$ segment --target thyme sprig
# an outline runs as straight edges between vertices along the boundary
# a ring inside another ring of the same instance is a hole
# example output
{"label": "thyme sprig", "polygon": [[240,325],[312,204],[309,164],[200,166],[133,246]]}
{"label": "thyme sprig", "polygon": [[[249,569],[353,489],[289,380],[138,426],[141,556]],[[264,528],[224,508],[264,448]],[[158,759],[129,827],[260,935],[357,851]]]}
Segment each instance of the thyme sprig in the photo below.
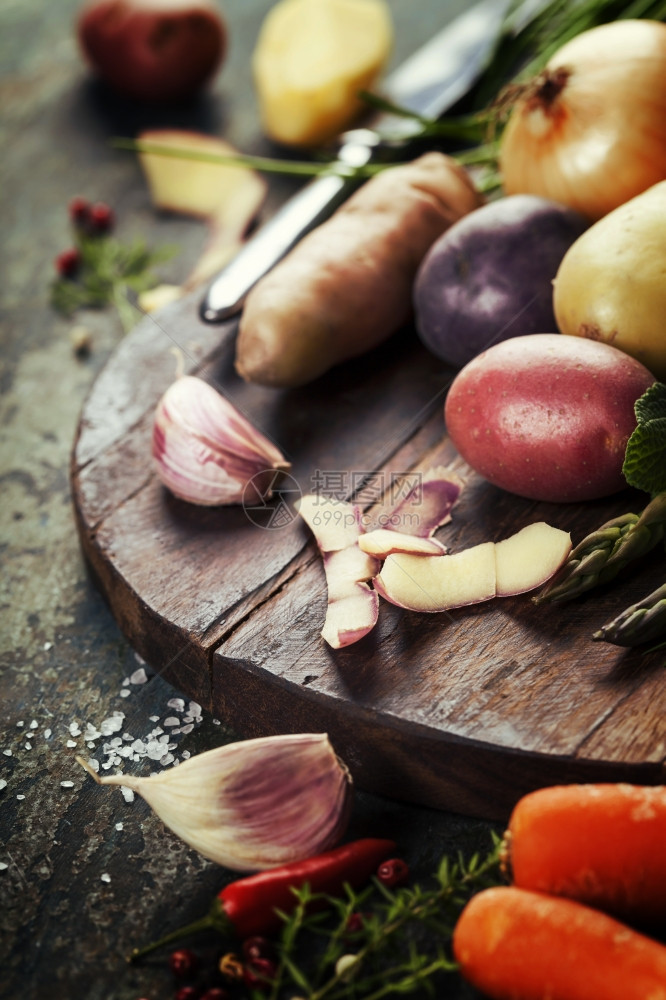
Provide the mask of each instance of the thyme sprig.
{"label": "thyme sprig", "polygon": [[[440,863],[431,884],[389,889],[376,879],[371,886],[358,893],[346,886],[346,898],[339,899],[322,894],[312,894],[307,887],[293,890],[299,902],[290,915],[281,914],[284,924],[278,945],[276,974],[269,992],[251,994],[258,1000],[276,1000],[298,996],[299,1000],[379,1000],[387,996],[420,990],[431,995],[445,997],[445,985],[439,981],[458,969],[450,950],[451,936],[461,909],[474,892],[502,881],[500,870],[500,838],[493,832],[491,849],[485,857],[476,854],[466,861],[460,854],[454,862],[446,856]],[[350,931],[350,917],[362,914],[361,929]]]}
{"label": "thyme sprig", "polygon": [[133,328],[142,315],[134,303],[135,297],[141,292],[153,287],[158,282],[152,268],[174,256],[176,249],[165,245],[155,250],[149,249],[143,240],[138,239],[126,244],[107,234],[90,235],[75,227],[75,247],[79,258],[74,273],[57,277],[51,284],[51,305],[68,318],[81,308],[99,309],[114,306],[125,332]]}

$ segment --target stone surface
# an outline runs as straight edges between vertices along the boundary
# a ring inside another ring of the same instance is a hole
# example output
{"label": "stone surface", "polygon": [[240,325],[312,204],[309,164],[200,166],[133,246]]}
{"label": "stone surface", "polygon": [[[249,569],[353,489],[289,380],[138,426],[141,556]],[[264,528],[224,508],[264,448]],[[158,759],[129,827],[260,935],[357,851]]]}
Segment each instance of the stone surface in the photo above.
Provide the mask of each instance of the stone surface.
{"label": "stone surface", "polygon": [[[182,252],[160,271],[165,281],[179,281],[195,260],[206,234],[199,223],[153,212],[134,156],[111,147],[111,138],[165,123],[217,132],[248,152],[271,152],[258,130],[248,57],[270,0],[225,0],[230,30],[229,58],[210,94],[189,107],[152,112],[115,101],[90,79],[78,53],[72,28],[78,2],[28,0],[0,5],[0,159],[2,311],[1,320],[0,542],[3,555],[0,701],[3,713],[0,757],[0,855],[0,937],[2,996],[59,1000],[134,1000],[172,996],[174,987],[162,954],[137,968],[124,962],[130,949],[204,913],[214,893],[233,876],[195,854],[167,831],[140,799],[127,803],[117,788],[98,788],[74,761],[75,753],[100,757],[101,737],[90,749],[83,738],[86,722],[98,727],[115,712],[124,712],[122,731],[140,739],[175,711],[167,703],[179,694],[157,675],[142,684],[124,684],[141,666],[86,573],[78,547],[70,503],[68,461],[78,415],[88,389],[123,335],[113,312],[85,312],[69,322],[48,306],[53,257],[69,244],[67,204],[75,194],[110,203],[116,212],[120,238],[144,237],[149,244],[176,243]],[[417,873],[430,874],[443,852],[487,847],[488,825],[428,810],[407,808],[367,796],[358,796],[350,834],[394,835]],[[436,0],[392,1],[397,30],[396,62],[435,30],[443,16]],[[205,713],[192,732],[177,735],[177,755],[205,750],[234,736]],[[72,325],[86,325],[92,336],[92,354],[79,360],[71,349]],[[272,180],[268,212],[297,186],[293,180]],[[143,774],[153,765],[145,760],[124,765]],[[446,17],[463,8],[464,3],[447,3]],[[215,946],[209,937],[203,941],[211,959]]]}

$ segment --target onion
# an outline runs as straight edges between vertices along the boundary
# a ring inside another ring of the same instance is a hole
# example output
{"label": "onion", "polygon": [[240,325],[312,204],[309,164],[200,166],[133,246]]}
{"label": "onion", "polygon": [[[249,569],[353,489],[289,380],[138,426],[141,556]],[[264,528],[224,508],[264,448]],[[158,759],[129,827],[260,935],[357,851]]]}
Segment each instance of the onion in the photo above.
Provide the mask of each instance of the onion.
{"label": "onion", "polygon": [[594,221],[666,177],[666,24],[648,20],[624,20],[608,23],[579,34],[559,49],[539,76],[522,89],[503,134],[500,149],[500,165],[506,194],[529,193],[553,199],[578,211]]}

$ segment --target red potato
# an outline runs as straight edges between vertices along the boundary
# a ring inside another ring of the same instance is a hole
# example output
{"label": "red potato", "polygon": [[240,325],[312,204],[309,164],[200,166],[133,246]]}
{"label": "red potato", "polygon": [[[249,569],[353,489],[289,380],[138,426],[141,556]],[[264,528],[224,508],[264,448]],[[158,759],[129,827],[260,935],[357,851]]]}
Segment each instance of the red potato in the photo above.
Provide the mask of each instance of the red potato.
{"label": "red potato", "polygon": [[477,893],[465,907],[454,930],[453,949],[462,975],[491,1000],[666,1000],[666,947],[602,913],[573,901],[513,887],[496,887]]}
{"label": "red potato", "polygon": [[666,786],[651,787],[610,783],[555,786],[538,790],[523,797],[513,809],[504,841],[505,858],[513,883],[520,887],[567,897],[600,909],[629,922],[643,926],[666,927]]}
{"label": "red potato", "polygon": [[369,351],[399,329],[412,315],[412,285],[420,263],[429,247],[454,221],[476,208],[483,200],[466,173],[453,159],[432,151],[409,164],[386,169],[364,184],[331,218],[303,239],[249,294],[241,320],[236,353],[236,369],[248,381],[276,387],[290,387],[310,382],[338,363]]}
{"label": "red potato", "polygon": [[78,38],[83,53],[94,70],[118,93],[135,100],[157,102],[185,99],[194,95],[211,79],[226,55],[227,39],[226,23],[213,0],[93,0],[80,11],[77,21]]}
{"label": "red potato", "polygon": [[446,427],[457,450],[473,469],[496,486],[527,498],[552,502],[582,501],[609,495],[627,486],[621,472],[627,439],[636,425],[634,402],[656,379],[641,363],[607,344],[554,334],[537,334],[504,340],[476,357],[458,373],[450,388],[445,406]]}

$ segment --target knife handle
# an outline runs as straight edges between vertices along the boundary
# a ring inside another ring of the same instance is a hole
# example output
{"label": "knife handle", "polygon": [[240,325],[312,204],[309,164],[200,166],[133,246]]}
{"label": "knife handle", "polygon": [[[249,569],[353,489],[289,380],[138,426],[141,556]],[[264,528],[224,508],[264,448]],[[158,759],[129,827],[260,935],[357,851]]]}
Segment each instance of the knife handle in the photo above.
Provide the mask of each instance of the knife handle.
{"label": "knife handle", "polygon": [[[211,283],[201,304],[200,311],[203,320],[210,323],[220,323],[240,312],[248,292],[303,236],[330,216],[361,182],[358,177],[335,174],[324,174],[309,182],[248,240],[232,260]],[[338,154],[338,160],[352,166],[361,166],[369,162],[379,139],[376,133],[366,129],[358,129],[347,133]]]}

